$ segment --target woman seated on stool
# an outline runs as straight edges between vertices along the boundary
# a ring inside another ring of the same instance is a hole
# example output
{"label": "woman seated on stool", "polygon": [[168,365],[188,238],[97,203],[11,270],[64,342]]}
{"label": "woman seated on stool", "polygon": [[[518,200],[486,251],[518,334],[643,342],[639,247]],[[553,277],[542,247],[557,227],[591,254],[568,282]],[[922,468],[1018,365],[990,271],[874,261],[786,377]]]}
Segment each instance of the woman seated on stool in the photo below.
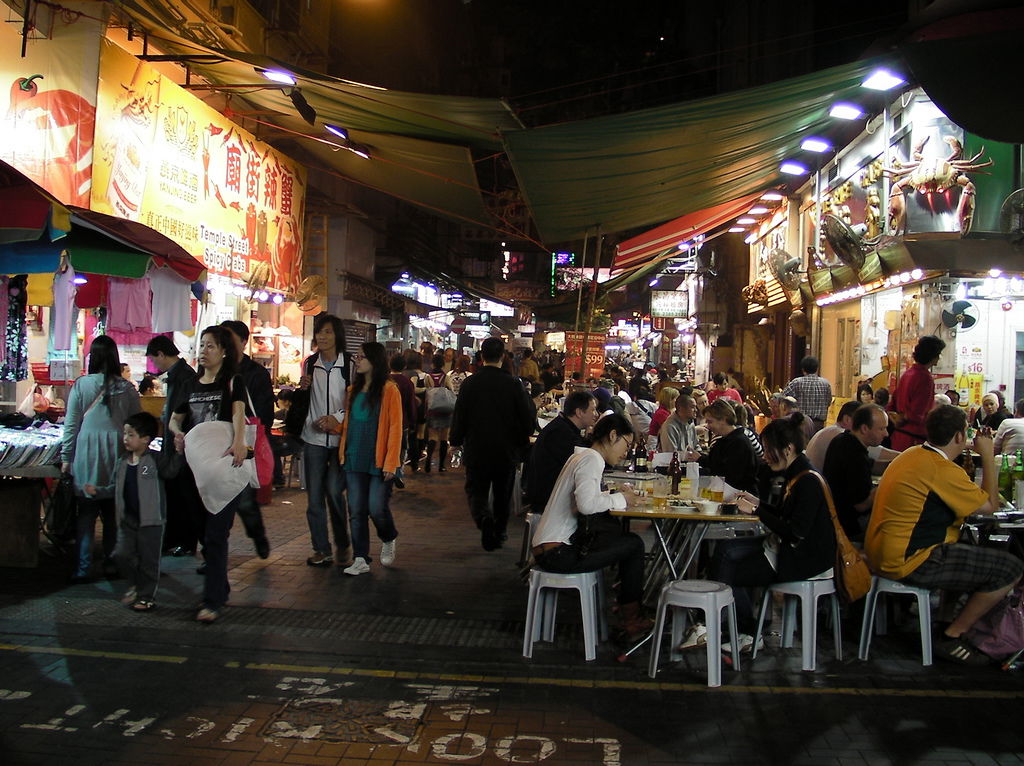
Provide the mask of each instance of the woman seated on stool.
{"label": "woman seated on stool", "polygon": [[745,491],[736,498],[740,512],[757,515],[771,533],[767,538],[742,544],[738,541],[723,548],[713,563],[713,578],[734,587],[741,650],[752,649],[756,620],[747,588],[810,579],[820,575],[830,575],[836,554],[835,534],[821,481],[810,472],[814,470],[803,452],[805,441],[801,412],[789,417],[772,421],[761,433],[765,461],[773,472],[782,473],[786,483],[781,504],[776,508]]}
{"label": "woman seated on stool", "polygon": [[[594,428],[592,447],[577,447],[560,472],[532,540],[534,558],[541,569],[556,573],[578,573],[596,571],[618,563],[620,581],[618,614],[622,631],[631,639],[645,634],[652,628],[652,621],[642,618],[640,610],[643,582],[644,544],[636,534],[624,532],[614,519],[593,516],[610,510],[631,507],[638,501],[631,489],[625,488],[620,492],[602,491],[602,473],[606,464],[612,466],[622,461],[633,444],[633,430],[628,417],[613,413],[603,417]],[[592,531],[579,528],[578,519],[580,514],[588,517],[586,527],[600,527]]]}

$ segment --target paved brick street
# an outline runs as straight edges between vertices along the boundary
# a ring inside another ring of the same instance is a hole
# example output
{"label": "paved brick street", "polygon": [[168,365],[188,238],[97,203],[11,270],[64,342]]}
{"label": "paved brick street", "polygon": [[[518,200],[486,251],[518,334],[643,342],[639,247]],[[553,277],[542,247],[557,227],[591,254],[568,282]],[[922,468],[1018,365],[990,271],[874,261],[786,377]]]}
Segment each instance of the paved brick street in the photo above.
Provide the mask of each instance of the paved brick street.
{"label": "paved brick street", "polygon": [[0,750],[3,764],[362,764],[447,763],[650,764],[702,763],[897,764],[1020,763],[1024,745],[1020,724],[1024,683],[1020,673],[919,665],[915,620],[874,642],[870,663],[856,661],[856,618],[844,625],[844,661],[836,662],[826,628],[819,638],[817,673],[800,672],[800,648],[780,650],[773,635],[766,651],[739,673],[724,671],[721,689],[706,689],[702,651],[660,671],[657,682],[646,676],[646,650],[620,664],[617,646],[604,644],[596,662],[583,662],[578,610],[564,604],[554,645],[538,644],[532,661],[520,657],[526,593],[515,566],[522,529],[517,521],[505,550],[484,553],[466,511],[459,472],[413,476],[392,501],[400,534],[395,568],[357,577],[309,567],[304,495],[296,490],[279,492],[265,514],[274,552],[260,561],[237,523],[232,540],[231,605],[216,624],[206,627],[190,620],[202,585],[193,560],[167,558],[156,612],[135,615],[120,605],[118,581],[68,587],[63,561],[44,556],[37,570],[0,569]]}

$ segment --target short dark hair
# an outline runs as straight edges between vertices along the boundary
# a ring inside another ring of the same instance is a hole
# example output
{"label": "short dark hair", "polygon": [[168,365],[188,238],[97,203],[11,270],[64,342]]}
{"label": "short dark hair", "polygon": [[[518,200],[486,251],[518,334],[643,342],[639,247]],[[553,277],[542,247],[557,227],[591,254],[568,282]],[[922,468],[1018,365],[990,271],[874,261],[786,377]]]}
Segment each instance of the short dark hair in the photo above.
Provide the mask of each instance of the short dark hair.
{"label": "short dark hair", "polygon": [[912,354],[914,361],[920,364],[927,364],[938,358],[946,346],[945,342],[936,336],[932,335],[927,335],[919,338]]}
{"label": "short dark hair", "polygon": [[762,431],[760,435],[766,456],[781,456],[786,446],[793,446],[796,452],[800,453],[804,450],[806,438],[802,422],[804,417],[801,413],[795,412],[791,416],[774,420],[768,423]]}
{"label": "short dark hair", "polygon": [[882,387],[876,390],[874,394],[875,403],[883,407],[884,407],[888,404],[890,397],[890,393],[887,388]]}
{"label": "short dark hair", "polygon": [[533,355],[533,350],[529,348],[524,348],[522,352],[522,358],[527,359],[531,358]]}
{"label": "short dark hair", "polygon": [[144,395],[155,388],[156,378],[150,375],[145,375],[139,384],[138,389],[140,395]]}
{"label": "short dark hair", "polygon": [[294,397],[294,391],[291,389],[281,389],[277,395],[278,402],[293,401]]}
{"label": "short dark hair", "polygon": [[399,373],[404,371],[406,368],[406,358],[401,354],[397,354],[390,359],[390,371]]}
{"label": "short dark hair", "polygon": [[1015,411],[1015,415],[1020,416],[1024,416],[1024,399],[1020,399],[1015,403],[1014,407]]}
{"label": "short dark hair", "polygon": [[159,421],[151,414],[145,411],[141,411],[132,415],[125,419],[124,424],[131,427],[140,437],[153,439],[159,434]]}
{"label": "short dark hair", "polygon": [[812,356],[806,356],[801,360],[800,367],[803,372],[808,373],[817,373],[819,366],[819,362],[817,358]]}
{"label": "short dark hair", "polygon": [[221,326],[229,330],[237,336],[244,345],[248,341],[250,334],[249,328],[244,322],[237,320],[226,320],[221,323]]}
{"label": "short dark hair", "polygon": [[736,425],[743,427],[747,427],[749,413],[744,404],[732,400],[728,400],[734,411],[736,420]]}
{"label": "short dark hair", "polygon": [[600,419],[593,430],[592,437],[594,443],[606,440],[609,436],[611,431],[616,431],[619,436],[626,437],[633,436],[634,432],[631,422],[626,416],[618,413],[610,413]]}
{"label": "short dark hair", "polygon": [[441,370],[443,367],[445,362],[444,357],[442,353],[435,353],[432,358],[432,363],[435,370]]}
{"label": "short dark hair", "polygon": [[857,410],[861,407],[861,403],[858,401],[850,401],[843,404],[840,409],[837,416],[837,422],[842,420],[845,417],[852,417]]}
{"label": "short dark hair", "polygon": [[864,426],[873,427],[875,413],[885,414],[885,409],[876,404],[866,403],[856,409],[853,416],[852,425],[852,430],[856,430]]}
{"label": "short dark hair", "polygon": [[947,446],[957,434],[963,432],[967,425],[967,415],[960,407],[949,405],[939,405],[928,414],[925,424],[928,442],[936,446]]}
{"label": "short dark hair", "polygon": [[164,335],[157,335],[148,342],[145,354],[147,356],[156,356],[157,353],[162,353],[167,356],[178,356],[180,352],[171,339]]}
{"label": "short dark hair", "polygon": [[685,407],[693,406],[695,403],[693,397],[688,393],[680,393],[675,402],[675,409],[679,410]]}
{"label": "short dark hair", "polygon": [[727,376],[722,372],[718,372],[714,374],[712,379],[714,384],[723,384],[727,382]]}
{"label": "short dark hair", "polygon": [[484,362],[493,363],[502,361],[505,351],[505,344],[502,339],[495,337],[488,337],[482,342],[480,350]]}
{"label": "short dark hair", "polygon": [[567,417],[571,417],[579,410],[588,410],[596,398],[593,394],[588,391],[574,391],[565,397],[563,404],[562,413]]}

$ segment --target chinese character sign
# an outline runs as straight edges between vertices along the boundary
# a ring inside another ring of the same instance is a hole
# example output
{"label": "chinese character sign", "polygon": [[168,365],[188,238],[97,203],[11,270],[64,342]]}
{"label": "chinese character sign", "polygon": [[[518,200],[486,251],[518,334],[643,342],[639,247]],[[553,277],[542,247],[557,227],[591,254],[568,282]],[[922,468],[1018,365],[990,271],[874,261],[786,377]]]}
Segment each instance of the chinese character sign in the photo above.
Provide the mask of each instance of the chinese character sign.
{"label": "chinese character sign", "polygon": [[204,261],[210,273],[246,278],[254,274],[267,275],[266,286],[283,290],[295,288],[301,271],[301,232],[306,180],[303,168],[235,124],[155,70],[108,41],[103,41],[100,57],[100,82],[97,100],[96,156],[93,171],[92,209],[139,221],[161,232]]}

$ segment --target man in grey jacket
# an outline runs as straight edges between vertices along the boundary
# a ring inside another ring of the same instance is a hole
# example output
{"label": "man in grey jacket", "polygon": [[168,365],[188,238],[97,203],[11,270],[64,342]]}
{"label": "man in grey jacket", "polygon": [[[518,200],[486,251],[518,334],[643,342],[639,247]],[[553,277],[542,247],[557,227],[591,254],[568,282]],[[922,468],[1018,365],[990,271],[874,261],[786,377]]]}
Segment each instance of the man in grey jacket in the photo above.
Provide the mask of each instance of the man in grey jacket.
{"label": "man in grey jacket", "polygon": [[660,452],[676,452],[685,453],[691,451],[698,451],[698,444],[694,422],[696,417],[696,407],[693,397],[686,393],[681,393],[676,400],[674,412],[665,420],[659,432],[659,444],[658,448]]}
{"label": "man in grey jacket", "polygon": [[348,372],[346,355],[340,349],[344,337],[341,319],[329,314],[319,314],[314,321],[314,342],[317,352],[305,362],[300,387],[309,391],[309,409],[301,434],[307,494],[307,522],[309,526],[313,553],[307,560],[308,566],[328,568],[334,561],[327,526],[328,512],[339,564],[346,567],[350,562],[350,540],[345,496],[345,474],[339,464],[338,447],[342,422],[344,418]]}

